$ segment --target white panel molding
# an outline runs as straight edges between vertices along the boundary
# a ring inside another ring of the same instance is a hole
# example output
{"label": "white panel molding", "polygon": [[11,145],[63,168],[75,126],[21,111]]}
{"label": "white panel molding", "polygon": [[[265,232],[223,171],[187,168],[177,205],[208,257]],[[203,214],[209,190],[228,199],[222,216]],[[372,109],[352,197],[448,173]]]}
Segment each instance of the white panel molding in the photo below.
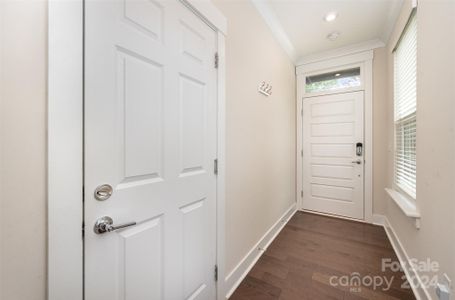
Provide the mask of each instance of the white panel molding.
{"label": "white panel molding", "polygon": [[255,7],[266,23],[269,27],[278,43],[287,54],[293,63],[297,63],[297,54],[293,45],[282,26],[278,19],[273,10],[266,1],[258,0],[250,0]]}
{"label": "white panel molding", "polygon": [[296,204],[294,203],[284,213],[269,229],[244,257],[230,273],[226,276],[224,285],[226,293],[223,299],[229,299],[239,285],[269,246],[296,212]]}
{"label": "white panel molding", "polygon": [[413,284],[411,286],[414,294],[417,300],[421,300],[432,299],[427,288],[419,274],[415,268],[406,250],[400,240],[393,227],[386,216],[377,214],[374,216],[375,224],[383,226],[390,242],[398,258],[402,268],[409,282],[413,282],[418,285]]}
{"label": "white panel molding", "polygon": [[385,47],[385,43],[378,39],[372,40],[347,46],[323,52],[319,52],[319,53],[302,57],[298,60],[297,65],[298,66],[319,62],[326,61],[331,59],[338,58],[345,56],[368,51],[378,48]]}
{"label": "white panel molding", "polygon": [[[48,300],[83,300],[83,243],[82,234],[83,212],[83,27],[83,0],[51,1],[48,6],[48,153],[48,282]],[[179,0],[204,20],[210,26],[217,31],[219,60],[217,87],[218,105],[218,139],[217,143],[218,151],[219,174],[217,178],[217,262],[220,274],[224,277],[225,235],[224,231],[225,217],[225,136],[225,36],[227,32],[227,19],[210,0]],[[224,280],[218,281],[219,299],[224,297]]]}

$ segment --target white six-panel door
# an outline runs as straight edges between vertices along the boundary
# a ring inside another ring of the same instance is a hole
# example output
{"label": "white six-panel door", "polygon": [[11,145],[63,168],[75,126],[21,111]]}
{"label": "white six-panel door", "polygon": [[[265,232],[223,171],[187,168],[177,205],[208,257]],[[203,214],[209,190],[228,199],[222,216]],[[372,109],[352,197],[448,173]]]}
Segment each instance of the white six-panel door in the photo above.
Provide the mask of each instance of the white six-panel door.
{"label": "white six-panel door", "polygon": [[[212,300],[216,298],[214,267],[216,263],[216,176],[213,171],[216,154],[216,71],[214,67],[214,55],[216,47],[216,33],[178,0],[91,0],[85,2],[85,204],[85,300],[159,300],[201,299]],[[97,235],[93,230],[94,223],[102,216],[112,217],[114,225],[135,221],[137,225]],[[95,200],[94,193],[96,186],[109,183],[113,189],[112,196],[104,201]]]}
{"label": "white six-panel door", "polygon": [[362,91],[358,92],[322,96],[303,99],[303,196],[302,209],[360,219],[364,219],[364,153],[362,146],[362,156],[356,155],[356,146],[358,142],[364,144],[364,96]]}

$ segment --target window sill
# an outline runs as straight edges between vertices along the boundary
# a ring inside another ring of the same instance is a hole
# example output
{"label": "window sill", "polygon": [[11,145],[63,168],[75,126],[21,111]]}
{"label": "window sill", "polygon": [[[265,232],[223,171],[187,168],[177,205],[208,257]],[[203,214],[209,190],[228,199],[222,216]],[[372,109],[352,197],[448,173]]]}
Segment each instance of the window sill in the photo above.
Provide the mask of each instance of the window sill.
{"label": "window sill", "polygon": [[415,219],[415,225],[418,230],[420,227],[420,220],[421,216],[419,211],[415,202],[409,199],[401,193],[397,191],[390,188],[385,188],[386,191],[390,197],[398,206],[406,216]]}

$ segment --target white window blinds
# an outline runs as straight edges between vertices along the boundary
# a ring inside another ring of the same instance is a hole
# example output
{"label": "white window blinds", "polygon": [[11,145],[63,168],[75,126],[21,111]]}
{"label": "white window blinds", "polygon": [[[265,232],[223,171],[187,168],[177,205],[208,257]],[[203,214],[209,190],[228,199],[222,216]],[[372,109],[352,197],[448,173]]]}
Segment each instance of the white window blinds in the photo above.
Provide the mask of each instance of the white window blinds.
{"label": "white window blinds", "polygon": [[417,48],[417,21],[415,12],[411,17],[394,52],[394,94],[395,112],[394,116],[395,128],[395,185],[415,199],[416,195],[416,86]]}

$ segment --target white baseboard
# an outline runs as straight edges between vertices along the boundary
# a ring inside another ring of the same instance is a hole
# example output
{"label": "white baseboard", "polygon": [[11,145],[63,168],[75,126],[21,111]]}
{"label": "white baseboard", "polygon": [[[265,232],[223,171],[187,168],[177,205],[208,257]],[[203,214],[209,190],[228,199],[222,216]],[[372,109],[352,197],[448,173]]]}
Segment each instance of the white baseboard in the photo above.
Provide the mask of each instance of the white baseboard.
{"label": "white baseboard", "polygon": [[398,258],[404,272],[409,282],[417,282],[418,286],[411,285],[414,294],[417,300],[423,300],[432,299],[427,288],[423,283],[418,272],[414,268],[408,255],[400,240],[391,224],[386,216],[380,215],[373,215],[373,222],[374,224],[383,226],[385,230],[389,240]]}
{"label": "white baseboard", "polygon": [[280,232],[297,210],[296,209],[296,205],[294,202],[286,211],[270,228],[263,236],[254,246],[233,270],[226,276],[224,284],[225,289],[224,290],[228,291],[225,298],[228,299],[234,292],[239,285],[259,259],[268,247]]}

